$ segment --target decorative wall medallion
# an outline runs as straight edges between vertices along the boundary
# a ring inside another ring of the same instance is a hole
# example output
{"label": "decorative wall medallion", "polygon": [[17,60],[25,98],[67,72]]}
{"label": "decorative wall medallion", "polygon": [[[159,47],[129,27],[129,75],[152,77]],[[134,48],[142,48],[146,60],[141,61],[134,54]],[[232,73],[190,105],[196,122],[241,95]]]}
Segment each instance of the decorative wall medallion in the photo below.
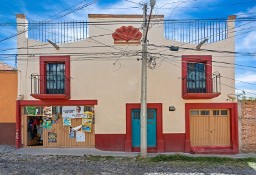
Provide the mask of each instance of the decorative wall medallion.
{"label": "decorative wall medallion", "polygon": [[134,28],[133,26],[123,26],[119,28],[115,30],[115,31],[112,35],[115,44],[140,44],[140,39],[141,41],[142,34],[139,30],[138,28]]}

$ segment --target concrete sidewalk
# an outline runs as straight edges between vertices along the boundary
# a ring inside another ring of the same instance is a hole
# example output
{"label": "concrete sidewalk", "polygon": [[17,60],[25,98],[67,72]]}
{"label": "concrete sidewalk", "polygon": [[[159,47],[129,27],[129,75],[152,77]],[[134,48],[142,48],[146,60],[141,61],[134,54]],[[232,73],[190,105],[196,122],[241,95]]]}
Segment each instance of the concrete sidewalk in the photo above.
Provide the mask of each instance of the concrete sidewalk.
{"label": "concrete sidewalk", "polygon": [[[134,157],[139,156],[139,152],[124,152],[108,151],[104,151],[94,148],[32,148],[29,147],[27,148],[14,149],[8,153],[17,154],[40,155],[64,155],[81,156],[90,155],[97,156],[101,156],[130,157]],[[208,154],[192,154],[180,152],[168,152],[166,153],[148,153],[148,157],[152,157],[158,155],[173,155],[177,154],[194,157],[219,157],[240,158],[256,157],[256,153],[247,153],[232,155],[228,155]]]}

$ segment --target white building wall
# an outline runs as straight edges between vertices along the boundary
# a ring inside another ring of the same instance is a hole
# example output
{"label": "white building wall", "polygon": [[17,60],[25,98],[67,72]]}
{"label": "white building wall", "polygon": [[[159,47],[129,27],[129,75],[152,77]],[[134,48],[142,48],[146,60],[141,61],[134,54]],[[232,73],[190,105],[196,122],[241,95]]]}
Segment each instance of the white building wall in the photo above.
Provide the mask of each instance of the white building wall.
{"label": "white building wall", "polygon": [[[95,120],[96,134],[124,134],[126,131],[126,103],[140,103],[141,73],[141,61],[136,60],[142,56],[121,56],[119,59],[109,56],[100,55],[101,58],[95,58],[96,54],[90,58],[85,53],[97,53],[131,51],[141,51],[141,45],[114,45],[114,41],[111,35],[116,29],[122,26],[126,26],[129,24],[121,23],[123,24],[97,26],[93,25],[89,26],[89,37],[85,40],[73,43],[63,44],[59,44],[60,49],[56,50],[53,46],[49,44],[27,39],[26,33],[20,34],[18,38],[18,47],[23,47],[28,49],[18,49],[19,89],[18,94],[24,94],[26,100],[36,100],[30,95],[31,91],[31,83],[29,77],[33,72],[39,74],[39,55],[45,56],[70,55],[70,53],[83,53],[83,56],[71,55],[71,100],[98,100],[98,105],[95,106],[96,119]],[[222,64],[213,62],[212,72],[216,71],[226,77],[234,78],[234,54],[204,51],[184,50],[181,49],[176,52],[169,51],[168,48],[160,48],[149,46],[149,52],[159,53],[178,56],[176,57],[166,56],[167,60],[160,56],[156,59],[157,63],[156,69],[148,69],[148,103],[163,103],[163,133],[185,133],[185,103],[220,103],[227,102],[227,95],[236,93],[234,89],[227,86],[235,87],[235,82],[231,79],[221,78],[221,95],[217,98],[201,100],[185,100],[182,98],[181,55],[212,55],[213,61],[220,61],[232,63],[230,65]],[[163,25],[153,25],[150,29],[148,34],[149,44],[162,45],[168,46],[175,45],[196,49],[196,45],[192,44],[186,44],[164,39],[164,29]],[[231,38],[210,44],[203,45],[201,49],[207,49],[223,51],[234,51],[234,38]],[[139,20],[143,20],[140,18],[89,18],[89,22],[121,20],[124,21]],[[176,111],[169,112],[169,106],[176,106]],[[26,18],[17,17],[17,22],[24,22]],[[230,30],[233,28],[234,24],[230,22]],[[132,26],[140,28],[140,23]],[[40,47],[40,49],[30,49],[34,47]],[[111,47],[93,47],[96,46],[105,46]],[[24,30],[20,26],[19,31]],[[103,34],[107,35],[99,37]],[[228,66],[232,68],[225,68]]]}

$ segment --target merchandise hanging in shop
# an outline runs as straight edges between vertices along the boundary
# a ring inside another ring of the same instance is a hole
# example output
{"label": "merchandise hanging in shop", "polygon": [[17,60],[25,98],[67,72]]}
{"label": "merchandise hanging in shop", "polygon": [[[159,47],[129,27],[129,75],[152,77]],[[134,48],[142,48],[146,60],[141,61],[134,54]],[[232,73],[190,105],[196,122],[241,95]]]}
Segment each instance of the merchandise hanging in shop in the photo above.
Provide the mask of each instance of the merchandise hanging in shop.
{"label": "merchandise hanging in shop", "polygon": [[52,127],[52,120],[49,118],[43,118],[43,128],[46,129],[51,129]]}

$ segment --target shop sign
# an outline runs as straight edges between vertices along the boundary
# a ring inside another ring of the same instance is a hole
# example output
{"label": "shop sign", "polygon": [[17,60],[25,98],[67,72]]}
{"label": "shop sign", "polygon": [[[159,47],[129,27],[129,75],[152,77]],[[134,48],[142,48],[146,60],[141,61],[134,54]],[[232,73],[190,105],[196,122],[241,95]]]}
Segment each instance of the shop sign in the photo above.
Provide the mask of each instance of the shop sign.
{"label": "shop sign", "polygon": [[84,115],[84,106],[63,106],[62,109],[62,117],[65,118],[82,118],[86,117]]}
{"label": "shop sign", "polygon": [[26,106],[26,111],[28,115],[36,115],[37,113],[36,107],[30,106]]}

